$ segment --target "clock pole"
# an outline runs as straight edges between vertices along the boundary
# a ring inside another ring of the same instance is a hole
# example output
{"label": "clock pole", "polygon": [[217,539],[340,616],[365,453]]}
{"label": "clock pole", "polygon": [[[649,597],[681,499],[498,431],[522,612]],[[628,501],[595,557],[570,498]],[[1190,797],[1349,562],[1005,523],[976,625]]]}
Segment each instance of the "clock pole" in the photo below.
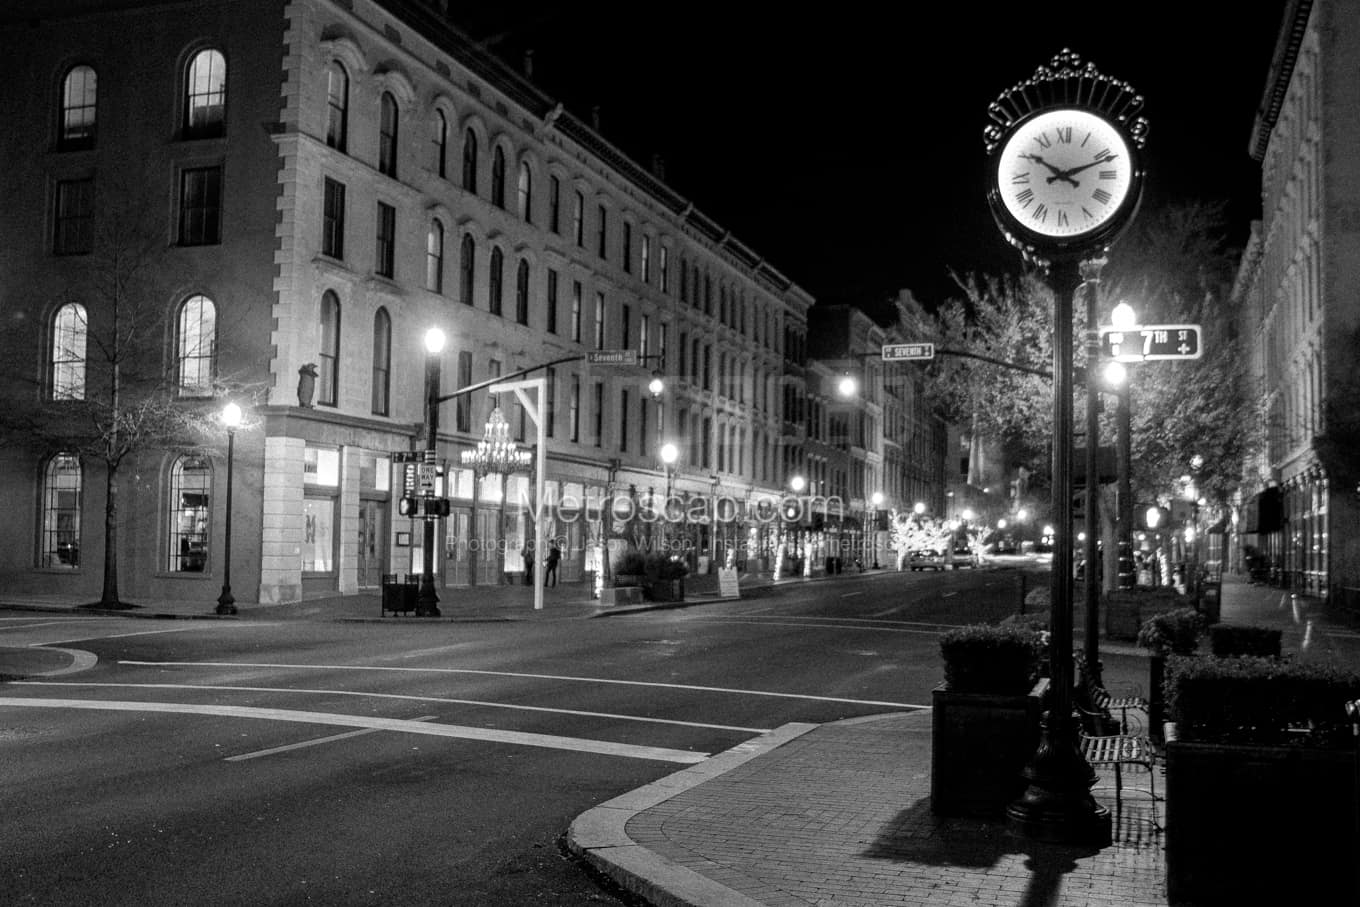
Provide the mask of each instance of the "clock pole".
{"label": "clock pole", "polygon": [[[1066,49],[1030,77],[1002,94],[989,108],[984,137],[993,166],[988,200],[1003,236],[1030,262],[1046,268],[1054,295],[1052,509],[1056,532],[1051,578],[1050,671],[1049,707],[1043,719],[1039,745],[1022,773],[1029,785],[1022,796],[1006,808],[1010,828],[1027,837],[1057,843],[1107,846],[1111,841],[1111,813],[1096,803],[1090,791],[1097,776],[1080,751],[1079,726],[1074,716],[1073,597],[1073,317],[1075,296],[1084,282],[1092,302],[1104,252],[1131,221],[1141,198],[1143,174],[1139,161],[1148,123],[1138,114],[1144,100],[1128,84],[1110,78]],[[1093,652],[1098,629],[1096,609],[1088,603],[1087,650]],[[1088,456],[1095,454],[1096,437],[1088,437]],[[1096,565],[1088,555],[1088,576]]]}
{"label": "clock pole", "polygon": [[1053,397],[1052,510],[1056,518],[1051,580],[1050,667],[1051,680],[1049,706],[1044,718],[1039,746],[1022,774],[1030,782],[1025,793],[1005,810],[1010,828],[1027,837],[1057,843],[1077,843],[1107,846],[1111,840],[1111,818],[1108,810],[1096,804],[1089,790],[1097,777],[1079,749],[1077,725],[1073,717],[1073,526],[1072,507],[1073,467],[1072,458],[1073,411],[1072,317],[1074,296],[1081,281],[1076,260],[1055,262],[1048,278],[1055,295],[1053,358],[1054,392]]}

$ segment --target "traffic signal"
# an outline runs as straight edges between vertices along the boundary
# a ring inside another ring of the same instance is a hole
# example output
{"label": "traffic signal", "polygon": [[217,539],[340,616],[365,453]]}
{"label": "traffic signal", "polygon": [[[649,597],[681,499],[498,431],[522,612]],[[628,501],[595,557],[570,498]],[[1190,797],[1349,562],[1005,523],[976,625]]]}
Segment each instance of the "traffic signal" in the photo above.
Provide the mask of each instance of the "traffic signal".
{"label": "traffic signal", "polygon": [[433,498],[425,500],[425,516],[447,517],[450,513],[450,502],[448,498]]}
{"label": "traffic signal", "polygon": [[419,515],[419,508],[420,502],[418,498],[406,496],[399,499],[399,514],[403,516],[414,517]]}

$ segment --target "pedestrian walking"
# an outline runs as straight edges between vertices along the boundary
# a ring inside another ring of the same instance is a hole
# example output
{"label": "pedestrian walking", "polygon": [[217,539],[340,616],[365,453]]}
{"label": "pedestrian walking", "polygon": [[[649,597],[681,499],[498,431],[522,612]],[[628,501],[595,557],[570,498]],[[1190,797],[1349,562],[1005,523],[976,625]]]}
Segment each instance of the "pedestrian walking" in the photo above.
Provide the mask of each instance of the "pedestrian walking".
{"label": "pedestrian walking", "polygon": [[534,556],[533,551],[533,543],[530,541],[525,544],[521,552],[524,570],[523,584],[527,585],[532,585],[533,581]]}
{"label": "pedestrian walking", "polygon": [[551,585],[555,587],[557,583],[557,571],[561,556],[561,551],[554,540],[550,545],[549,553],[546,559],[546,570],[544,580],[544,585]]}

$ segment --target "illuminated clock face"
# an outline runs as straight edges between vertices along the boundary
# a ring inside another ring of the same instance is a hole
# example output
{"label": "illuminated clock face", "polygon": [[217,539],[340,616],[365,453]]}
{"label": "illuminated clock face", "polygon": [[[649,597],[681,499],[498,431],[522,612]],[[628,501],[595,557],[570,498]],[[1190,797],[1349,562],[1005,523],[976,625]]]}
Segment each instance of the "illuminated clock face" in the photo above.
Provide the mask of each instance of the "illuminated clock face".
{"label": "illuminated clock face", "polygon": [[1010,217],[1021,226],[1041,236],[1067,240],[1077,239],[1100,230],[1121,210],[1133,187],[1135,161],[1121,130],[1100,116],[1084,110],[1063,108],[1045,112],[1020,124],[1003,145],[997,160],[996,191]]}

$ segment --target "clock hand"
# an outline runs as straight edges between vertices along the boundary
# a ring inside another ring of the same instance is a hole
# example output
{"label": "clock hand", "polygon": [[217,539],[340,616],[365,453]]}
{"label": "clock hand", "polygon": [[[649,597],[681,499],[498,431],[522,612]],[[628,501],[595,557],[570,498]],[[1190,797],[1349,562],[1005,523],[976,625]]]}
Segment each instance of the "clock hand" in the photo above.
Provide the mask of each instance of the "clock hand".
{"label": "clock hand", "polygon": [[1055,171],[1054,175],[1048,178],[1047,182],[1051,183],[1058,179],[1066,179],[1075,186],[1079,184],[1071,178],[1072,174],[1078,173],[1091,167],[1114,160],[1118,155],[1109,155],[1100,157],[1093,161],[1084,165],[1060,171]]}

